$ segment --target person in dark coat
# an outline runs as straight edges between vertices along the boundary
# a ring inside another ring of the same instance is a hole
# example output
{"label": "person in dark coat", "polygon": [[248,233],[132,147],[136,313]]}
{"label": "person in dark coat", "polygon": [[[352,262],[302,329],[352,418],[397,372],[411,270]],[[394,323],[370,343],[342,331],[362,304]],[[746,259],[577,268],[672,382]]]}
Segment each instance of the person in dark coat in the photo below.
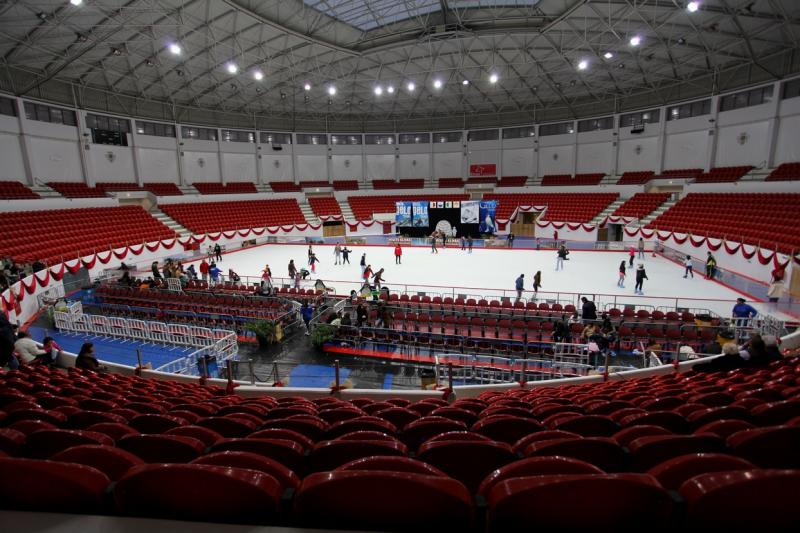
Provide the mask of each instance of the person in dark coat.
{"label": "person in dark coat", "polygon": [[353,252],[345,246],[341,251],[342,255],[342,264],[346,264],[344,263],[350,264],[349,258],[349,254]]}
{"label": "person in dark coat", "polygon": [[222,251],[221,247],[217,242],[214,247],[214,252],[216,259],[216,261],[221,262],[222,260]]}
{"label": "person in dark coat", "polygon": [[643,294],[643,281],[648,278],[643,264],[639,264],[636,271],[636,277],[635,294]]}
{"label": "person in dark coat", "polygon": [[6,317],[4,313],[0,313],[0,367],[7,366],[12,370],[19,368],[19,363],[14,354],[14,346],[16,339],[13,326]]}
{"label": "person in dark coat", "polygon": [[75,367],[77,368],[94,371],[105,371],[107,368],[101,365],[96,357],[93,343],[84,343],[79,352],[75,362]]}
{"label": "person in dark coat", "polygon": [[596,307],[594,302],[589,300],[585,297],[581,297],[582,304],[582,318],[584,321],[591,320],[596,320],[597,316]]}

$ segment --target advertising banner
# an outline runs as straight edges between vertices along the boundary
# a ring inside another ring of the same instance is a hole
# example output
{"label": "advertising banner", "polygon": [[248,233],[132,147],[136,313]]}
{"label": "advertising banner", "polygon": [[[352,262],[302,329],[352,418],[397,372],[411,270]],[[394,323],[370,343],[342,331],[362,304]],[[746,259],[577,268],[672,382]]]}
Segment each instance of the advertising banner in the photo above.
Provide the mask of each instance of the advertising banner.
{"label": "advertising banner", "polygon": [[480,223],[479,230],[482,233],[487,233],[494,234],[497,230],[496,218],[497,200],[490,200],[488,201],[480,201],[479,212],[479,219]]}
{"label": "advertising banner", "polygon": [[479,224],[479,217],[480,201],[463,201],[461,203],[460,220],[462,224]]}
{"label": "advertising banner", "polygon": [[401,201],[396,203],[396,225],[399,227],[407,227],[412,225],[412,202],[408,201]]}
{"label": "advertising banner", "polygon": [[469,172],[470,176],[478,177],[487,176],[497,176],[496,164],[470,164],[469,168]]}
{"label": "advertising banner", "polygon": [[413,206],[413,227],[429,227],[429,222],[428,201],[419,201],[417,202],[412,202]]}

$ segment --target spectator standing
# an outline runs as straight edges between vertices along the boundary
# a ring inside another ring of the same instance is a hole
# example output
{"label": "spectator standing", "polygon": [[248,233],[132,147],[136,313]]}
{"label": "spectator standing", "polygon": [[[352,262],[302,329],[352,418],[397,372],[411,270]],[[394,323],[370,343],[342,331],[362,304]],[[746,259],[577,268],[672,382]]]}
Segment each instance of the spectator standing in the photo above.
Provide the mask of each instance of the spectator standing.
{"label": "spectator standing", "polygon": [[63,355],[63,349],[57,344],[53,338],[48,336],[43,339],[43,350],[45,353],[41,359],[44,364],[51,365],[56,365],[59,355]]}
{"label": "spectator standing", "polygon": [[581,297],[582,305],[582,318],[584,322],[588,320],[596,320],[597,318],[596,307],[594,302],[589,300],[585,297]]}
{"label": "spectator standing", "polygon": [[216,263],[212,262],[209,269],[209,275],[213,284],[215,285],[219,282],[222,271],[217,267]]}
{"label": "spectator standing", "polygon": [[32,264],[32,269],[33,273],[36,273],[41,271],[45,269],[46,267],[44,263],[39,259],[37,258]]}
{"label": "spectator standing", "polygon": [[781,279],[774,279],[770,285],[767,294],[769,302],[775,303],[778,302],[783,295],[784,290],[784,286]]}
{"label": "spectator standing", "polygon": [[0,367],[6,366],[13,371],[19,367],[19,363],[14,353],[14,347],[16,339],[13,326],[8,320],[4,313],[0,313]]}
{"label": "spectator standing", "polygon": [[240,283],[241,279],[241,278],[233,269],[229,268],[228,277],[230,282]]}
{"label": "spectator standing", "polygon": [[[200,267],[199,267],[201,275],[203,282],[207,282],[208,280],[208,276],[210,267],[208,261],[204,258],[200,264]],[[155,272],[154,270],[154,274],[155,276]]]}
{"label": "spectator standing", "polygon": [[741,327],[745,327],[750,324],[750,320],[758,315],[757,310],[747,303],[745,299],[740,297],[735,305],[732,310],[732,315],[736,320],[734,321],[737,326]]}
{"label": "spectator standing", "polygon": [[534,275],[533,280],[533,289],[535,293],[534,298],[535,299],[538,294],[538,291],[541,286],[541,271],[537,271]]}
{"label": "spectator standing", "polygon": [[313,316],[313,307],[308,304],[308,302],[304,302],[301,308],[300,313],[306,328],[306,335],[310,335],[310,330],[309,323]]}
{"label": "spectator standing", "polygon": [[685,273],[683,277],[684,279],[690,276],[691,278],[695,277],[693,275],[693,265],[691,256],[687,254],[687,255],[684,261]]}
{"label": "spectator standing", "polygon": [[520,274],[520,276],[516,279],[515,283],[515,287],[517,294],[517,301],[520,301],[522,297],[522,294],[524,290],[524,274]]}
{"label": "spectator standing", "polygon": [[270,268],[267,263],[262,271],[261,282],[262,289],[270,289],[272,286],[272,273]]}
{"label": "spectator standing", "polygon": [[402,250],[402,249],[399,243],[395,246],[394,252],[396,263],[397,264],[401,264]]}
{"label": "spectator standing", "polygon": [[706,269],[706,277],[711,280],[713,280],[715,276],[717,263],[716,259],[713,254],[709,251],[707,252]]}
{"label": "spectator standing", "polygon": [[159,280],[163,278],[159,269],[158,261],[153,261],[151,265],[151,269],[154,281],[155,280]]}
{"label": "spectator standing", "polygon": [[643,264],[639,264],[636,271],[636,277],[635,294],[643,295],[643,281],[648,278]]}

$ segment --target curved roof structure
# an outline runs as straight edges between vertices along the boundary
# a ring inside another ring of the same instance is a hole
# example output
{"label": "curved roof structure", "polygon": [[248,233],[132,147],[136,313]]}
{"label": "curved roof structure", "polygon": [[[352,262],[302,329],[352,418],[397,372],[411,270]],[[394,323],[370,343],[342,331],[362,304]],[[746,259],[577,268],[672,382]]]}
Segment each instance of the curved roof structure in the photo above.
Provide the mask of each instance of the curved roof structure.
{"label": "curved roof structure", "polygon": [[67,103],[81,107],[166,120],[305,130],[388,131],[519,124],[593,115],[657,105],[783,77],[799,71],[800,3],[796,0],[700,0],[691,11],[683,0],[40,0],[0,2],[0,89],[17,95]]}

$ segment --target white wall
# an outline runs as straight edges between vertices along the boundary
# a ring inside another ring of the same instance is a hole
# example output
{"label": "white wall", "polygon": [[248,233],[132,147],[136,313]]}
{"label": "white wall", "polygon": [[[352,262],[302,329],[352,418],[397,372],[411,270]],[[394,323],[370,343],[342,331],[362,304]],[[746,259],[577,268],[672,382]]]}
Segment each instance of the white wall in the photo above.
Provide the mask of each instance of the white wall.
{"label": "white wall", "polygon": [[[473,150],[468,150],[468,165],[495,165],[496,170],[495,175],[500,172],[499,164],[500,156],[500,150],[497,148],[493,149]],[[469,174],[469,167],[467,171]]]}
{"label": "white wall", "polygon": [[462,176],[462,164],[463,152],[459,150],[456,152],[438,152],[433,154],[433,162],[434,178],[451,177],[457,177]]}
{"label": "white wall", "polygon": [[531,176],[534,172],[534,153],[533,148],[525,148],[521,149],[504,149],[502,155],[502,167],[501,171],[503,176]]}
{"label": "white wall", "polygon": [[21,148],[19,135],[0,132],[0,163],[0,181],[15,181],[26,182],[26,173]]}
{"label": "white wall", "polygon": [[186,150],[183,158],[185,171],[184,175],[185,179],[188,183],[203,182],[221,182],[221,178],[218,152],[190,151]]}
{"label": "white wall", "polygon": [[224,181],[229,182],[257,182],[256,162],[255,155],[246,153],[229,153],[221,152]]}
{"label": "white wall", "polygon": [[577,162],[576,173],[599,173],[610,174],[612,171],[614,156],[614,148],[611,141],[607,142],[578,144],[577,153]]}
{"label": "white wall", "polygon": [[[406,154],[400,153],[398,161],[398,178],[428,178],[431,174],[431,157],[430,153],[410,153]],[[366,175],[370,178],[374,177],[370,172]],[[369,159],[368,164],[369,167]]]}
{"label": "white wall", "polygon": [[177,154],[175,150],[166,150],[137,147],[139,172],[143,182],[166,182],[179,183],[179,178]]}
{"label": "white wall", "polygon": [[328,180],[327,161],[327,155],[297,155],[297,176],[299,181],[305,181]]}
{"label": "white wall", "polygon": [[89,153],[94,177],[96,182],[136,182],[136,174],[134,170],[133,155],[131,147],[92,144]]}
{"label": "white wall", "polygon": [[[768,158],[769,142],[769,121],[764,121],[720,127],[717,133],[717,143],[715,165],[716,167],[749,165],[754,166],[763,165]],[[799,145],[800,141],[796,140]]]}
{"label": "white wall", "polygon": [[266,182],[281,181],[293,181],[292,158],[291,153],[269,153],[273,151],[270,149],[268,153],[262,154],[261,165],[262,181]]}
{"label": "white wall", "polygon": [[[331,159],[331,176],[333,180],[350,180],[355,179],[361,181],[363,178],[363,170],[362,157],[359,152],[358,154],[333,155]],[[380,156],[367,156],[370,157],[382,157]],[[387,156],[391,158],[394,156]]]}
{"label": "white wall", "polygon": [[651,170],[655,171],[658,167],[659,153],[659,137],[638,137],[630,139],[621,139],[618,144],[618,153],[617,170],[618,174],[630,171],[646,171]]}
{"label": "white wall", "polygon": [[573,174],[575,149],[574,143],[569,145],[553,146],[539,146],[539,156],[538,160],[539,164],[538,173],[539,176],[559,174]]}
{"label": "white wall", "polygon": [[775,157],[774,162],[775,166],[785,162],[793,162],[800,161],[800,141],[798,138],[798,132],[800,132],[800,115],[793,115],[795,116],[781,117],[778,133],[778,139],[776,144]]}
{"label": "white wall", "polygon": [[75,141],[71,141],[31,137],[30,142],[32,175],[44,182],[52,181],[61,182],[65,181],[69,182],[84,181],[84,175],[80,159],[79,144]]}
{"label": "white wall", "polygon": [[671,134],[667,134],[666,141],[664,163],[664,169],[706,168],[707,154],[709,140],[714,138],[709,135],[707,128],[703,130]]}
{"label": "white wall", "polygon": [[[391,154],[366,154],[366,170],[364,174],[367,179],[393,179],[395,174],[395,156]],[[416,177],[416,176],[404,174],[401,172],[400,177]],[[418,161],[417,165],[412,165],[412,171],[421,166]],[[428,168],[427,154],[426,157],[426,168]]]}

